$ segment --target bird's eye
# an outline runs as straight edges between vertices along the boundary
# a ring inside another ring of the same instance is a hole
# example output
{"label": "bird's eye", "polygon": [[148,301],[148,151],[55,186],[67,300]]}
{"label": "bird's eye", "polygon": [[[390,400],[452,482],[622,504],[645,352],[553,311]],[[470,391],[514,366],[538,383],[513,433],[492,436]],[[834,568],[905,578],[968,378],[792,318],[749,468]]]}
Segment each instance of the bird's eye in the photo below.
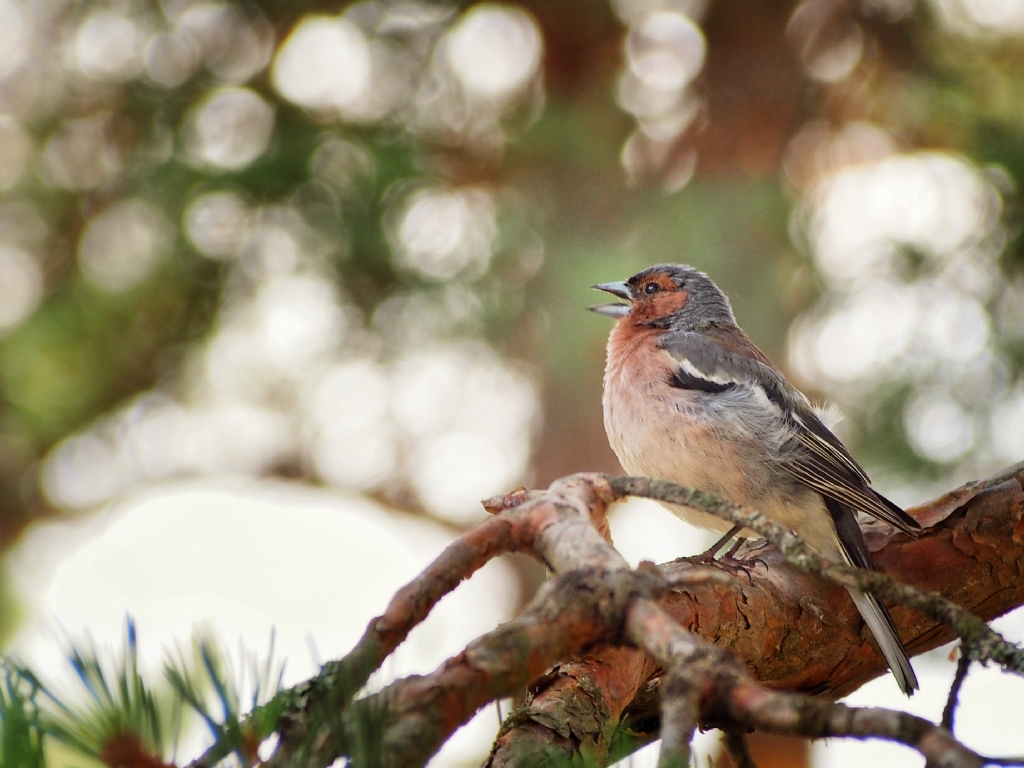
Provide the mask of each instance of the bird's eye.
{"label": "bird's eye", "polygon": [[644,288],[644,292],[649,295],[652,295],[657,293],[661,290],[661,286],[657,283],[652,282],[647,284]]}

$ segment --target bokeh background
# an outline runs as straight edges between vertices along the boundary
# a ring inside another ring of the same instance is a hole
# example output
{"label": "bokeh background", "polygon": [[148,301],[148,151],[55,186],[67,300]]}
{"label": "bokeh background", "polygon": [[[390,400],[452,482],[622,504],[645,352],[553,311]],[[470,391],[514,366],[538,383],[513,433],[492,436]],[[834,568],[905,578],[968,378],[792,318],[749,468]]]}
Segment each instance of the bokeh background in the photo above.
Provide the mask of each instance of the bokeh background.
{"label": "bokeh background", "polygon": [[[0,547],[4,556],[0,636],[43,674],[60,677],[61,633],[91,632],[100,644],[119,639],[126,611],[137,617],[143,653],[153,663],[203,621],[229,641],[263,648],[272,625],[292,682],[346,650],[391,594],[459,532],[483,517],[479,499],[581,470],[620,471],[603,435],[599,400],[607,319],[585,313],[591,283],[625,278],[651,263],[683,260],[709,272],[731,296],[741,326],[806,392],[843,410],[837,430],[886,493],[907,505],[1024,458],[1024,254],[1019,189],[1024,180],[1024,4],[1017,0],[538,0],[517,3],[123,0],[0,0]],[[492,565],[447,601],[384,675],[426,670],[518,609],[544,575],[512,559]],[[958,733],[987,753],[1024,752],[1019,719],[1022,685],[987,669],[969,677]],[[706,540],[651,505],[631,503],[615,514],[615,540],[633,561],[698,552]],[[884,745],[760,745],[782,750],[787,765],[917,765],[912,754]],[[925,687],[909,706],[883,678],[853,698],[938,715],[953,668],[946,648],[916,662]],[[486,711],[434,763],[474,764],[498,725]],[[1024,618],[999,624],[1012,638],[1024,638]],[[714,734],[702,738],[703,761],[716,750]]]}

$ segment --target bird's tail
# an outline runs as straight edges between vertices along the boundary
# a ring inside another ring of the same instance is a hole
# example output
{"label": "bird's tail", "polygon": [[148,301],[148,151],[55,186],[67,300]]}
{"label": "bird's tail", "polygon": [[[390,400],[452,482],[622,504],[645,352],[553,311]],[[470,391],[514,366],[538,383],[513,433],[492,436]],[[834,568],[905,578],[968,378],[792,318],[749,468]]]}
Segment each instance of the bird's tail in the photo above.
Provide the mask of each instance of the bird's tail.
{"label": "bird's tail", "polygon": [[909,697],[919,687],[918,681],[888,610],[874,596],[850,589],[850,594],[859,612],[867,625],[901,690]]}
{"label": "bird's tail", "polygon": [[[909,697],[919,687],[918,681],[890,614],[884,605],[873,595],[849,589],[852,598],[902,691]],[[853,511],[847,506],[826,497],[825,502],[835,524],[842,558],[849,564],[867,570],[874,570],[874,565]]]}

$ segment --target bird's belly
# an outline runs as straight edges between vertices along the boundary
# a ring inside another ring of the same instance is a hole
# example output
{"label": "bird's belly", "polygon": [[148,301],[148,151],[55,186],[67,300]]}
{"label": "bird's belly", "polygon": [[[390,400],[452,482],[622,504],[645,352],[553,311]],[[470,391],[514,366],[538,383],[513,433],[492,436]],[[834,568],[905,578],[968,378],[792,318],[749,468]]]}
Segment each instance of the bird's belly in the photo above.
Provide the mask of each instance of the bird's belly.
{"label": "bird's belly", "polygon": [[[688,412],[677,395],[674,403],[665,404],[654,398],[634,410],[628,398],[606,405],[605,418],[609,441],[625,471],[630,474],[665,479],[681,485],[711,492],[736,503],[749,504],[762,495],[755,490],[767,483],[766,472],[750,471],[757,458],[749,455],[752,448],[711,428],[707,423]],[[726,531],[731,527],[729,523],[713,515],[674,505],[665,505],[688,523],[705,529]]]}
{"label": "bird's belly", "polygon": [[[711,492],[725,499],[761,512],[774,521],[801,534],[806,542],[828,556],[835,550],[835,531],[820,495],[797,483],[780,468],[777,456],[771,454],[765,444],[727,419],[716,417],[714,428],[701,414],[708,413],[704,407],[695,407],[696,392],[672,390],[664,396],[636,397],[637,389],[630,389],[627,396],[605,399],[605,422],[610,443],[625,471],[630,474],[664,479],[681,485]],[[669,510],[689,524],[708,530],[725,532],[732,527],[729,522],[713,515],[686,507],[664,504]],[[741,535],[756,538],[754,531],[744,530]]]}
{"label": "bird's belly", "polygon": [[[680,485],[710,492],[736,503],[749,505],[753,495],[749,475],[739,470],[732,446],[701,432],[671,433],[649,428],[640,435],[621,434],[620,439],[612,441],[612,446],[628,474],[665,479]],[[723,532],[731,528],[731,524],[719,517],[690,508],[677,505],[664,504],[670,511],[691,525],[704,529]]]}

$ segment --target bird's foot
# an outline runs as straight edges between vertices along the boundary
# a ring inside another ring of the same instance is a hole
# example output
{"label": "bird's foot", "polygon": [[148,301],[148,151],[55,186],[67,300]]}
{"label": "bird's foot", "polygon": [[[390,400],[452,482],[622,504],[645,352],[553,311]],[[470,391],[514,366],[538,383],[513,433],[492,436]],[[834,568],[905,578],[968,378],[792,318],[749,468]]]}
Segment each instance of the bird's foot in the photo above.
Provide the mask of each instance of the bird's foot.
{"label": "bird's foot", "polygon": [[728,551],[725,552],[720,559],[723,562],[734,564],[742,563],[748,558],[736,556],[738,552],[747,540],[741,537],[739,537]]}
{"label": "bird's foot", "polygon": [[[718,554],[743,528],[739,525],[735,525],[721,538],[703,553],[692,559],[699,563],[710,565],[718,562]],[[743,539],[738,539],[737,542],[724,557],[726,559],[731,559],[731,554],[734,553]]]}

